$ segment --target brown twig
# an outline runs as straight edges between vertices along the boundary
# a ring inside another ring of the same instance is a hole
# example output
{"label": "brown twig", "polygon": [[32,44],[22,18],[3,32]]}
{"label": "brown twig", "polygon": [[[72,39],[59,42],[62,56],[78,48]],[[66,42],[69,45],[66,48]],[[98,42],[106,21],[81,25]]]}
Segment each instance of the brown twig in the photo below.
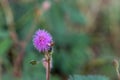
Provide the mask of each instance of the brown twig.
{"label": "brown twig", "polygon": [[14,68],[13,73],[15,77],[20,77],[21,75],[21,67],[22,61],[24,57],[25,49],[22,48],[20,52],[19,53],[19,54],[15,60],[14,65],[14,66],[13,70]]}
{"label": "brown twig", "polygon": [[[14,75],[19,77],[20,75],[21,77],[20,73],[21,75],[20,70],[21,66],[23,58],[24,58],[25,50],[25,49],[27,45],[31,39],[35,29],[37,27],[38,19],[38,15],[35,15],[35,17],[32,24],[30,31],[29,31],[27,36],[26,37],[23,41],[21,41],[20,45],[22,49],[16,59],[14,65]],[[36,14],[36,13],[35,12],[35,14]]]}
{"label": "brown twig", "polygon": [[[14,75],[19,77],[20,75],[21,77],[20,73],[21,75],[20,69],[21,71],[20,67],[21,68],[22,61],[24,57],[25,51],[25,49],[32,36],[30,36],[34,33],[31,33],[34,31],[29,31],[31,32],[29,36],[28,34],[28,36],[25,41],[22,41],[20,45],[23,47],[21,47],[22,49],[16,59],[14,65]],[[34,30],[33,27],[32,29]]]}

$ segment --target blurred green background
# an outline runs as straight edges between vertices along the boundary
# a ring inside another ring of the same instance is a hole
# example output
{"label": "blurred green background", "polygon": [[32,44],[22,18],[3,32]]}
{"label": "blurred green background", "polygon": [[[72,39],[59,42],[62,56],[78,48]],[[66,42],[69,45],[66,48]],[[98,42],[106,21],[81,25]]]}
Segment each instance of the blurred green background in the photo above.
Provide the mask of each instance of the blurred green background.
{"label": "blurred green background", "polygon": [[[30,62],[32,60],[41,60],[44,56],[36,50],[33,45],[32,40],[33,35],[37,29],[44,29],[51,33],[55,42],[53,58],[53,68],[51,71],[51,80],[68,80],[68,77],[75,74],[80,75],[100,75],[108,77],[111,80],[117,80],[117,75],[112,63],[113,59],[118,59],[119,61],[120,53],[120,0],[0,0],[0,80],[45,80],[45,70],[42,63],[35,65],[31,65]],[[76,79],[77,80],[86,80],[86,79]],[[102,80],[107,80],[106,78]],[[98,79],[94,79],[92,80],[96,80]],[[69,79],[72,80],[74,79]],[[88,80],[92,79],[87,79]]]}

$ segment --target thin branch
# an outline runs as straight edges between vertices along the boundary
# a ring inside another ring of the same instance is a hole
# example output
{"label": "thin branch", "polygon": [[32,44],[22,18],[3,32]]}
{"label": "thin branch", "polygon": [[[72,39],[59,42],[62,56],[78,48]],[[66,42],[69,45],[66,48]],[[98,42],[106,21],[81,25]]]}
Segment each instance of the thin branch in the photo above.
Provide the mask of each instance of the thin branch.
{"label": "thin branch", "polygon": [[21,50],[18,55],[15,61],[14,66],[14,75],[18,77],[21,76],[20,70],[21,68],[22,61],[24,57],[25,51],[25,49],[27,45],[31,39],[35,29],[37,27],[38,15],[35,15],[35,17],[31,26],[31,28],[29,32],[28,33],[28,34],[24,40],[19,43],[21,44],[19,44],[21,48]]}

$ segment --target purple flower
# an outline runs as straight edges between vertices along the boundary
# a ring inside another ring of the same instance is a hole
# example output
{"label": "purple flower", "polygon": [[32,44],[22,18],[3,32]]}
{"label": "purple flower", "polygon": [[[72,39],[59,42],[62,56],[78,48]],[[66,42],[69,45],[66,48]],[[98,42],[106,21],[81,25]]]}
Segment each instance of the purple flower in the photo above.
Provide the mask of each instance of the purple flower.
{"label": "purple flower", "polygon": [[43,30],[39,30],[41,29],[37,30],[34,36],[33,37],[33,44],[36,49],[40,52],[44,52],[49,51],[50,47],[51,49],[50,44],[53,42],[52,37],[47,31]]}

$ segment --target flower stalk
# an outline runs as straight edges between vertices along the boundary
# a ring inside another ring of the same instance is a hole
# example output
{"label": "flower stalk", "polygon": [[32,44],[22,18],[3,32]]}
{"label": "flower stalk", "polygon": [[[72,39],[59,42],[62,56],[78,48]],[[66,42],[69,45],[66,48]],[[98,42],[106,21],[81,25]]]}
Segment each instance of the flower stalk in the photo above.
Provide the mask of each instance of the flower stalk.
{"label": "flower stalk", "polygon": [[47,62],[46,75],[46,80],[50,80],[50,57],[48,56]]}
{"label": "flower stalk", "polygon": [[47,31],[43,30],[38,29],[40,30],[36,31],[35,35],[33,37],[33,44],[36,49],[40,52],[43,52],[45,57],[42,59],[43,66],[45,67],[46,71],[46,80],[50,80],[50,71],[52,67],[52,49],[54,44],[52,38],[51,33],[50,35]]}

